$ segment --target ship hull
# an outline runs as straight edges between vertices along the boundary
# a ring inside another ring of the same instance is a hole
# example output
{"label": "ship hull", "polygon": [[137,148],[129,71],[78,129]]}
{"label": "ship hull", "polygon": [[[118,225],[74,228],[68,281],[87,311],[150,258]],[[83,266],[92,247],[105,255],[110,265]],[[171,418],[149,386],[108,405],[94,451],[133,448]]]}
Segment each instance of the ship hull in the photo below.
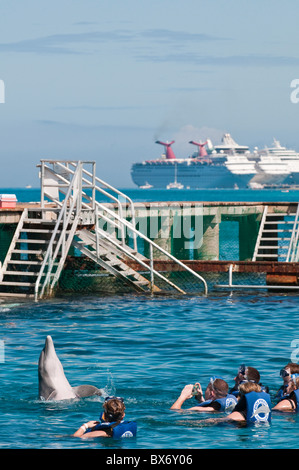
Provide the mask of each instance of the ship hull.
{"label": "ship hull", "polygon": [[132,165],[131,176],[133,181],[138,187],[149,184],[156,188],[166,188],[168,184],[177,180],[177,182],[183,184],[185,188],[210,189],[232,189],[236,187],[241,188],[247,188],[251,179],[255,175],[251,173],[245,174],[239,174],[233,173],[222,164],[210,164],[206,162],[175,163],[164,161],[137,163]]}
{"label": "ship hull", "polygon": [[272,185],[278,185],[278,186],[286,182],[288,177],[288,174],[280,173],[260,172],[258,172],[253,178],[251,181],[251,184]]}

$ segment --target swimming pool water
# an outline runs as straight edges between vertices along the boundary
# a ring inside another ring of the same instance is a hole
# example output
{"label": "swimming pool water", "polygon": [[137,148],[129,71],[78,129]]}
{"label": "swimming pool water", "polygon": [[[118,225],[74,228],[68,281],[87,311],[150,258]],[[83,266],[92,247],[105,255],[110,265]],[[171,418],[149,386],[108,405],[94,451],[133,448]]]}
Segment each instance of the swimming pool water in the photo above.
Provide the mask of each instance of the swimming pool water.
{"label": "swimming pool water", "polygon": [[[5,349],[0,366],[1,387],[0,400],[1,449],[109,449],[113,448],[132,449],[251,449],[298,448],[298,414],[273,414],[271,425],[244,427],[225,424],[214,426],[203,425],[203,420],[212,416],[207,413],[169,410],[185,384],[200,381],[205,389],[211,375],[220,374],[232,387],[238,366],[243,362],[260,370],[262,383],[269,386],[273,405],[276,392],[282,383],[278,371],[292,359],[298,361],[299,334],[296,327],[298,316],[298,293],[249,292],[213,292],[207,296],[150,297],[132,294],[108,296],[68,296],[38,302],[0,299],[0,340]],[[138,421],[137,438],[116,441],[101,438],[84,440],[71,436],[82,423],[100,417],[103,397],[91,397],[76,401],[42,402],[38,396],[38,360],[47,335],[51,335],[66,375],[71,385],[89,383],[105,389],[105,393],[123,396],[127,406],[126,417]],[[192,398],[186,403],[186,407],[194,403]]]}

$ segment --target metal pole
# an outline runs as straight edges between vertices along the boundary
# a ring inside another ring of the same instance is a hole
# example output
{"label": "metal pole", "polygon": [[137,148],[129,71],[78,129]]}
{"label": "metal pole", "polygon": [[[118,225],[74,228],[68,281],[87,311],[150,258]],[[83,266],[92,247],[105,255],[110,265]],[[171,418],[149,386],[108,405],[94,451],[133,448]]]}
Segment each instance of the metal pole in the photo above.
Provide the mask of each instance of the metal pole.
{"label": "metal pole", "polygon": [[42,160],[41,165],[41,208],[44,208],[44,163]]}
{"label": "metal pole", "polygon": [[154,274],[153,267],[154,269],[153,262],[153,248],[151,243],[150,245],[150,270],[151,288],[151,292],[153,295],[154,283]]}
{"label": "metal pole", "polygon": [[229,286],[232,286],[232,278],[233,266],[231,263],[229,266]]}

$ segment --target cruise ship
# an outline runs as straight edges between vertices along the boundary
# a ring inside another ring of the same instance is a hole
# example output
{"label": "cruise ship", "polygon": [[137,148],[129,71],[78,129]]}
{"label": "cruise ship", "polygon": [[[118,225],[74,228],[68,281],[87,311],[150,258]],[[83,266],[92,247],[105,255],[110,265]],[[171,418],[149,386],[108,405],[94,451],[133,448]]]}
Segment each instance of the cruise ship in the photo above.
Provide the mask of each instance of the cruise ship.
{"label": "cruise ship", "polygon": [[225,133],[220,144],[214,146],[208,138],[205,142],[190,141],[189,143],[197,147],[197,151],[187,158],[177,158],[172,148],[174,141],[168,142],[156,141],[156,143],[164,146],[164,153],[158,158],[154,160],[147,160],[140,163],[133,163],[131,171],[131,176],[134,183],[141,188],[178,188],[218,189],[249,188],[256,189],[266,187],[292,186],[299,185],[299,153],[281,146],[275,138],[273,147],[258,150],[250,151],[248,146],[237,144],[229,133]]}
{"label": "cruise ship", "polygon": [[288,174],[286,179],[283,180],[284,185],[299,185],[299,153],[292,149],[288,149],[280,144],[280,142],[274,138],[273,142],[273,146],[269,148],[268,147],[258,152],[259,158],[270,159],[276,159],[283,163],[287,169]]}
{"label": "cruise ship", "polygon": [[236,145],[228,151],[227,147],[229,133],[222,140],[222,146],[213,148],[211,141],[202,142],[190,141],[189,143],[197,147],[197,151],[187,158],[177,158],[172,148],[174,141],[168,142],[156,141],[156,143],[164,146],[164,152],[161,157],[154,160],[148,160],[138,163],[133,163],[131,171],[131,176],[133,181],[138,187],[171,188],[224,189],[243,188],[247,188],[251,180],[257,173],[255,166],[255,162],[248,159],[246,155],[247,147],[243,147]]}

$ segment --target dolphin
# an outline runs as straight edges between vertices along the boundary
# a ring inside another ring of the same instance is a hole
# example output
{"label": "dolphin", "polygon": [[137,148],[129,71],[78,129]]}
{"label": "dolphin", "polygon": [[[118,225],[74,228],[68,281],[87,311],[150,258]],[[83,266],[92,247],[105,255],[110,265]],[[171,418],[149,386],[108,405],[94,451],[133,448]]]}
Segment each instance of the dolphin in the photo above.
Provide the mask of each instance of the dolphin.
{"label": "dolphin", "polygon": [[73,387],[70,385],[65,375],[63,367],[56,353],[53,341],[51,336],[47,336],[44,347],[40,354],[38,366],[39,388],[39,396],[41,400],[60,400],[81,398],[96,395],[102,395],[102,391],[96,387],[91,385],[84,385]]}

